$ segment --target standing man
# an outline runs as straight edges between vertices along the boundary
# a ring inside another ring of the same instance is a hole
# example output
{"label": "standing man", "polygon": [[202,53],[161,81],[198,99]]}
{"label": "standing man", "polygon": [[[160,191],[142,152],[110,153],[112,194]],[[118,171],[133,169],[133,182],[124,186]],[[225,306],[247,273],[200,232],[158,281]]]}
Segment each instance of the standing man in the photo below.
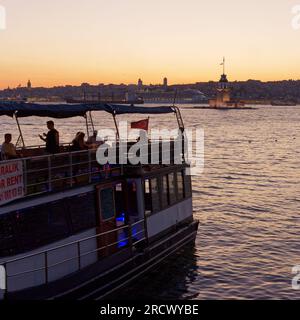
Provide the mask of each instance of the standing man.
{"label": "standing man", "polygon": [[48,121],[47,124],[48,132],[47,134],[39,135],[39,136],[42,140],[46,142],[46,152],[52,154],[59,153],[60,150],[59,145],[59,133],[54,127],[54,122],[52,121]]}

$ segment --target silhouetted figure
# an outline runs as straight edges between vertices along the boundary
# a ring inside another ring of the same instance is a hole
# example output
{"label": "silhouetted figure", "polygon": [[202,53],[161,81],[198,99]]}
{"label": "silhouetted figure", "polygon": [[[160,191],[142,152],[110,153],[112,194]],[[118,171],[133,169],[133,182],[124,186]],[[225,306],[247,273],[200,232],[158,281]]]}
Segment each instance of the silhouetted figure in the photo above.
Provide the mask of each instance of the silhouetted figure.
{"label": "silhouetted figure", "polygon": [[59,133],[54,127],[54,122],[52,121],[48,121],[47,124],[48,131],[47,135],[45,132],[43,135],[44,136],[40,135],[39,136],[42,140],[46,142],[46,152],[52,154],[59,153],[60,150],[59,145]]}
{"label": "silhouetted figure", "polygon": [[1,149],[2,159],[5,160],[9,160],[19,158],[18,154],[17,154],[15,145],[11,143],[12,139],[12,135],[10,134],[5,134],[5,137],[4,135],[5,140],[2,145]]}
{"label": "silhouetted figure", "polygon": [[78,132],[76,135],[76,136],[72,142],[72,151],[80,151],[89,149],[89,146],[85,143],[84,138],[85,138],[85,134],[82,132]]}

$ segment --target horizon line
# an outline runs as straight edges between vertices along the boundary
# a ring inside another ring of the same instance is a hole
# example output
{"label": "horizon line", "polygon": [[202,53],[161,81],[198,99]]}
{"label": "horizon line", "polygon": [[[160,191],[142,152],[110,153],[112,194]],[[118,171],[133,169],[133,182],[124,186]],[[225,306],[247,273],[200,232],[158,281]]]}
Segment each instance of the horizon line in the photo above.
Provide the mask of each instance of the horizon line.
{"label": "horizon line", "polygon": [[[79,84],[60,84],[49,86],[48,85],[44,86],[40,85],[31,87],[32,89],[37,88],[43,88],[50,89],[56,87],[67,87],[65,86],[79,87],[83,85],[83,84],[87,84],[91,86],[98,86],[102,85],[106,86],[113,85],[119,86],[121,85],[132,86],[130,85],[138,86],[137,82],[135,83],[127,82],[115,83],[107,82],[91,83],[87,82],[83,82]],[[229,83],[255,81],[264,83],[275,82],[283,82],[296,81],[294,82],[300,81],[300,77],[299,79],[290,79],[272,80],[268,80],[252,79],[250,78],[246,80],[235,80],[229,81]],[[202,83],[219,82],[219,80],[208,80],[204,81],[188,82],[178,83],[174,83],[168,84],[168,87],[184,85],[194,85],[198,83]],[[10,87],[9,85],[6,87],[2,87],[0,86],[1,91],[5,90],[10,89],[26,88],[27,86],[26,85],[22,86]],[[146,83],[148,84],[143,83],[143,86],[163,86],[163,83]]]}

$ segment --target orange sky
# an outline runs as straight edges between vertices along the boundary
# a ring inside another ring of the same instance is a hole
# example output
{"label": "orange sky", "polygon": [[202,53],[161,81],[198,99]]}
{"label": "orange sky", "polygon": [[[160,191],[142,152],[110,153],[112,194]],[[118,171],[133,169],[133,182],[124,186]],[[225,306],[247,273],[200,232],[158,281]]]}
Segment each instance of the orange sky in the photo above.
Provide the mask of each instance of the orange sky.
{"label": "orange sky", "polygon": [[83,82],[98,83],[136,83],[140,76],[145,83],[161,83],[164,76],[168,77],[170,83],[189,83],[198,81],[217,80],[221,71],[220,63],[224,54],[227,58],[227,71],[230,80],[239,80],[256,79],[265,80],[300,79],[300,30],[296,31],[291,26],[293,4],[300,4],[300,0],[257,0],[248,1],[228,0],[151,0],[87,0],[83,1],[61,0],[0,0],[0,5],[5,6],[7,17],[7,30],[0,30],[1,57],[0,64],[0,88],[13,87],[19,84],[25,85],[30,78],[34,86],[47,86],[71,84],[79,84]]}

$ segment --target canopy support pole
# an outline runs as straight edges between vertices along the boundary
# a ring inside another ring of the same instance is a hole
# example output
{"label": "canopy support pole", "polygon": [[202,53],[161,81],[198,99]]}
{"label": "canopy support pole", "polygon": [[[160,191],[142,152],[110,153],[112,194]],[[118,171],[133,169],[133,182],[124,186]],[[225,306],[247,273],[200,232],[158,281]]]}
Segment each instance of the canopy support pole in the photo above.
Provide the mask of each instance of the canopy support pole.
{"label": "canopy support pole", "polygon": [[182,132],[183,134],[185,127],[184,129],[184,125],[180,110],[175,104],[176,104],[176,100],[178,95],[178,90],[176,89],[174,96],[173,107],[175,111],[176,116],[179,128]]}
{"label": "canopy support pole", "polygon": [[182,150],[182,159],[184,163],[185,161],[185,138],[184,133],[185,129],[183,120],[181,114],[180,109],[176,106],[174,105],[173,107],[175,111],[175,113],[177,120],[179,128],[182,134],[182,140],[181,144]]}
{"label": "canopy support pole", "polygon": [[112,105],[108,104],[106,105],[111,108],[112,112],[111,113],[113,117],[114,122],[116,130],[116,137],[118,143],[120,140],[119,128],[116,120],[116,113],[113,108]]}
{"label": "canopy support pole", "polygon": [[183,120],[181,114],[181,113],[178,107],[177,106],[173,106],[174,110],[175,108],[175,113],[177,120],[179,128],[183,133],[185,129]]}
{"label": "canopy support pole", "polygon": [[[88,137],[93,136],[95,129],[93,120],[91,111],[88,111],[85,115],[84,117],[86,121],[86,129],[87,135]],[[91,132],[90,133],[90,128],[93,131]]]}
{"label": "canopy support pole", "polygon": [[86,127],[87,137],[89,137],[89,127],[87,114],[85,114],[85,117],[84,115],[86,122]]}
{"label": "canopy support pole", "polygon": [[118,125],[116,119],[116,114],[113,114],[113,118],[116,129],[116,136],[118,142],[120,139],[119,130]]}
{"label": "canopy support pole", "polygon": [[92,113],[93,112],[89,111],[90,122],[92,127],[93,132],[94,134],[95,129],[93,120]]}
{"label": "canopy support pole", "polygon": [[17,114],[17,112],[14,113],[15,117],[19,132],[19,136],[17,142],[16,141],[16,145],[17,147],[20,141],[21,141],[24,149],[25,148],[26,148],[24,140],[23,135],[19,122]]}

